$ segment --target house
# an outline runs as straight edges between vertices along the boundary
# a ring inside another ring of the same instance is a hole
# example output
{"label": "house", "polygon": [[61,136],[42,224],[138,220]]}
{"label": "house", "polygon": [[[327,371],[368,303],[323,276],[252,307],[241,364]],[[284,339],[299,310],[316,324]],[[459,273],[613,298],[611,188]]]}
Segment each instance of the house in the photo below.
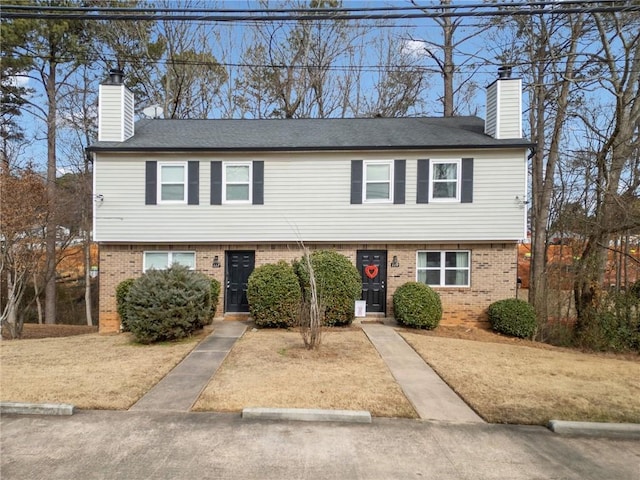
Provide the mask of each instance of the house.
{"label": "house", "polygon": [[487,122],[477,117],[232,120],[183,120],[143,119],[134,124],[134,96],[123,83],[122,72],[113,71],[99,92],[99,141],[89,148],[94,160],[94,238],[100,245],[100,332],[118,331],[115,289],[120,281],[178,261],[219,280],[223,285],[217,317],[248,313],[245,291],[247,279],[255,266],[300,257],[299,240],[309,247],[334,249],[348,256],[361,272],[368,315],[392,316],[392,297],[396,288],[407,281],[422,281],[434,287],[442,297],[445,323],[485,321],[487,305],[497,300],[516,296],[517,244],[526,234],[527,154],[530,143],[521,137],[521,80],[510,77],[510,69],[502,69],[499,77],[487,89]]}

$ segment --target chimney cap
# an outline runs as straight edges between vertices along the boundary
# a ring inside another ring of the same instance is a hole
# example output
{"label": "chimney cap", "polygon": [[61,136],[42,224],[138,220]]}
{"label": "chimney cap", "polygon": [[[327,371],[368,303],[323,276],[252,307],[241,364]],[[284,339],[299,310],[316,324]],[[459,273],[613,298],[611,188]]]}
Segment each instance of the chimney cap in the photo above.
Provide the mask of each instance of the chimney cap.
{"label": "chimney cap", "polygon": [[110,69],[109,72],[109,78],[107,83],[118,85],[123,84],[123,80],[124,74],[123,70],[115,68],[116,69]]}
{"label": "chimney cap", "polygon": [[504,65],[498,68],[498,78],[501,79],[507,79],[511,78],[512,71],[512,67],[508,65]]}

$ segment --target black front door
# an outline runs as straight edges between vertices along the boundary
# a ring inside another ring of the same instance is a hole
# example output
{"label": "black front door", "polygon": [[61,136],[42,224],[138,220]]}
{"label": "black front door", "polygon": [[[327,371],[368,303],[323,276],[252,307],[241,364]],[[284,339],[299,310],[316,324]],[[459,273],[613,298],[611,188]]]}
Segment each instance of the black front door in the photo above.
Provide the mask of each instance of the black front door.
{"label": "black front door", "polygon": [[386,301],[386,273],[387,251],[357,250],[357,267],[361,274],[362,282],[362,300],[366,300],[367,313],[385,313]]}
{"label": "black front door", "polygon": [[246,293],[248,279],[254,268],[255,264],[255,251],[226,251],[226,270],[225,312],[249,312],[249,306]]}

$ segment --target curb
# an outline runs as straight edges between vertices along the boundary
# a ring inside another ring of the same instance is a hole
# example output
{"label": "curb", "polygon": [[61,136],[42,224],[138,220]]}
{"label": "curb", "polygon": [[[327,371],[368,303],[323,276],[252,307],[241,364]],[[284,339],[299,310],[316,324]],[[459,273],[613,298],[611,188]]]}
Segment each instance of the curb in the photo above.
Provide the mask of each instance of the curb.
{"label": "curb", "polygon": [[594,436],[609,436],[629,438],[635,439],[640,437],[640,424],[618,423],[579,422],[573,421],[551,420],[548,424],[548,428],[555,433],[560,434],[585,435]]}
{"label": "curb", "polygon": [[40,404],[32,403],[10,402],[0,402],[0,414],[20,414],[24,415],[28,414],[37,415],[51,415],[66,416],[73,415],[75,407],[69,404],[56,404],[44,403]]}
{"label": "curb", "polygon": [[284,408],[273,408],[252,407],[242,409],[242,419],[279,420],[308,421],[321,422],[338,422],[361,423],[371,423],[372,421],[370,412],[366,411],[334,410],[308,409]]}

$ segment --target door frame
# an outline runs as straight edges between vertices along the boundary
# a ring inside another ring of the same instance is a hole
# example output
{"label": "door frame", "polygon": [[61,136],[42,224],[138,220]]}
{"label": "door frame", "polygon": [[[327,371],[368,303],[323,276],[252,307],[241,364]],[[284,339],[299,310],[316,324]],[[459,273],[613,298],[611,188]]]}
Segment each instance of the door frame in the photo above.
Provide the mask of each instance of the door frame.
{"label": "door frame", "polygon": [[386,315],[387,307],[387,265],[388,251],[381,249],[362,249],[356,251],[356,266],[360,274],[363,286],[361,296],[362,299],[368,301],[368,298],[363,298],[365,294],[364,284],[367,279],[364,269],[364,267],[370,264],[364,262],[363,254],[367,254],[370,256],[380,255],[379,270],[378,275],[380,276],[379,281],[381,289],[381,307],[379,311],[373,311],[369,309],[369,305],[367,305],[367,314],[379,314]]}
{"label": "door frame", "polygon": [[[239,255],[250,254],[252,257],[252,266],[250,274],[255,268],[255,250],[225,250],[225,267],[224,300],[224,313],[249,313],[248,307],[246,310],[229,310],[230,301],[229,300],[230,286],[231,288],[230,280],[231,264],[230,259],[231,255]],[[246,295],[246,282],[243,288],[243,295]],[[240,308],[243,304],[238,304]]]}

